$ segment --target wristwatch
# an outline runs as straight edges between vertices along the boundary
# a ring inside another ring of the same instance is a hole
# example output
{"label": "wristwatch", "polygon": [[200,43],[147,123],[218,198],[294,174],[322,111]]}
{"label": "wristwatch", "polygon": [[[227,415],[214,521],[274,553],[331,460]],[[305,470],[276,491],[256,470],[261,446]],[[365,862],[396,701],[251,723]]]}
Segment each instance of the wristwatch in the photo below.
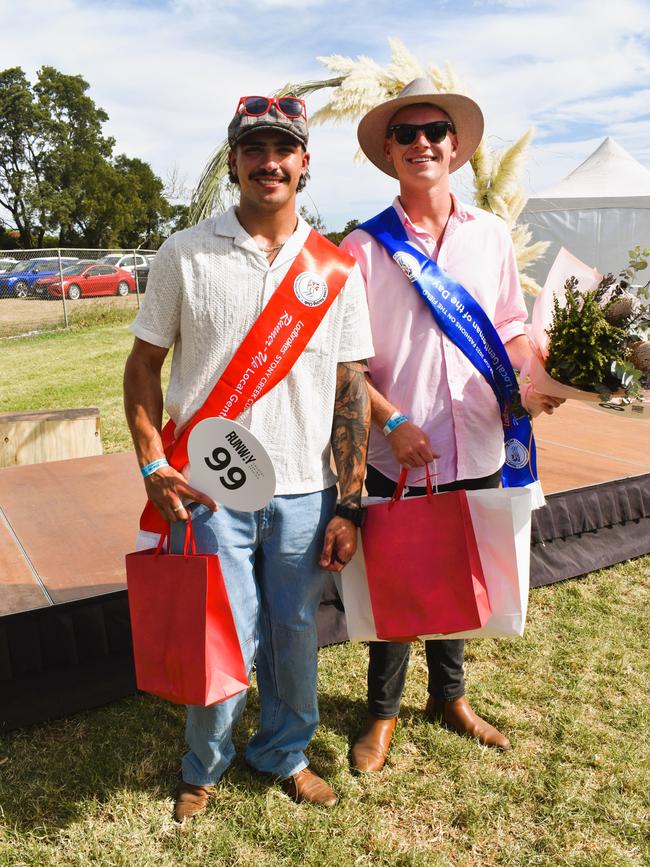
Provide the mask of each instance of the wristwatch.
{"label": "wristwatch", "polygon": [[350,520],[355,526],[360,527],[363,525],[365,519],[366,509],[362,507],[350,507],[337,503],[335,509],[335,515]]}

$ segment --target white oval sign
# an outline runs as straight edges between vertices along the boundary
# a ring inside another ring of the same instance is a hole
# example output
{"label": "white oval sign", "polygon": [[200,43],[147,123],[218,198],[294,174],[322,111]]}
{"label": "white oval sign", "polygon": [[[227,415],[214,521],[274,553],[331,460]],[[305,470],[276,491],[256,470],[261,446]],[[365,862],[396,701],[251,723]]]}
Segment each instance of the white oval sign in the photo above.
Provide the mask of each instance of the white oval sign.
{"label": "white oval sign", "polygon": [[273,465],[263,446],[250,431],[234,421],[221,418],[209,418],[198,423],[191,431],[188,442],[188,451],[190,467],[190,484],[227,507],[242,511],[255,511],[264,507],[274,495],[276,482]]}

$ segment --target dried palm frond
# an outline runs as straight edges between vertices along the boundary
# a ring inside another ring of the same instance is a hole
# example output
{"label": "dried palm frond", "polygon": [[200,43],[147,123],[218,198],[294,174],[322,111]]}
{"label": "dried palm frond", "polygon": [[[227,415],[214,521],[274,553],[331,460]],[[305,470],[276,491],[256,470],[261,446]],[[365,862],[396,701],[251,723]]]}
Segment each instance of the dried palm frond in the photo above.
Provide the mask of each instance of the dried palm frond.
{"label": "dried palm frond", "polygon": [[528,267],[542,256],[549,246],[549,242],[545,241],[530,243],[532,236],[527,224],[517,224],[512,228],[511,233],[522,289],[528,294],[535,296],[540,293],[541,287],[531,276],[526,273]]}
{"label": "dried palm frond", "polygon": [[534,132],[530,127],[518,140],[495,158],[492,173],[492,188],[498,195],[503,195],[518,187],[522,170],[524,165],[524,155],[532,140]]}
{"label": "dried palm frond", "polygon": [[[434,65],[424,67],[398,38],[389,38],[391,61],[385,69],[370,58],[361,56],[356,59],[338,55],[317,58],[335,77],[301,84],[286,84],[273,95],[278,96],[290,93],[303,96],[328,88],[334,89],[329,101],[311,117],[311,124],[353,122],[377,105],[397,96],[406,84],[418,77],[428,77],[439,92],[466,93],[450,64],[440,68]],[[520,181],[526,152],[532,140],[534,130],[530,129],[502,153],[490,148],[484,137],[470,162],[474,175],[474,192],[477,206],[492,212],[504,220],[511,231],[523,289],[536,295],[541,289],[525,272],[526,268],[542,254],[548,245],[544,242],[530,244],[531,235],[526,226],[515,224],[527,200]],[[225,141],[217,150],[206,167],[197,185],[190,207],[190,220],[195,222],[227,207],[234,200],[236,189],[228,181],[228,145]],[[360,151],[355,159],[366,159]]]}
{"label": "dried palm frond", "polygon": [[192,196],[189,211],[189,224],[195,224],[215,213],[225,211],[234,198],[234,187],[228,180],[228,160],[229,146],[226,139],[217,149],[204,169]]}

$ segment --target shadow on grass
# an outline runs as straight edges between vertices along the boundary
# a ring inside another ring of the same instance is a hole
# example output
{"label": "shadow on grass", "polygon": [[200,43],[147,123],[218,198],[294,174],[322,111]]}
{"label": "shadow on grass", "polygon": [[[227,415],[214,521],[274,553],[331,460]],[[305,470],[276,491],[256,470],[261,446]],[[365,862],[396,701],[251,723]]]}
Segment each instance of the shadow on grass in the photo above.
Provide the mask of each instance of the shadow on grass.
{"label": "shadow on grass", "polygon": [[104,804],[115,791],[146,791],[156,798],[164,799],[172,793],[178,771],[184,723],[184,709],[145,695],[140,694],[103,708],[75,715],[69,718],[16,731],[0,740],[0,761],[4,759],[0,781],[0,803],[6,822],[23,831],[37,830],[49,833],[73,823],[92,800]]}
{"label": "shadow on grass", "polygon": [[[105,707],[75,715],[69,718],[16,731],[0,739],[0,803],[5,823],[22,833],[36,832],[49,837],[88,814],[89,804],[107,804],[115,793],[129,792],[157,802],[172,798],[180,777],[180,760],[186,749],[184,742],[185,709],[145,694],[139,694]],[[363,726],[367,714],[365,700],[354,700],[327,693],[320,695],[321,728],[306,752],[315,771],[328,779],[340,768],[340,747],[327,741],[330,734],[341,735],[351,743]],[[242,797],[260,796],[275,783],[273,779],[250,768],[243,759],[246,743],[258,725],[259,703],[256,688],[249,692],[246,710],[234,734],[237,757],[224,777],[224,785],[241,791]],[[408,718],[410,711],[406,708],[403,716]]]}
{"label": "shadow on grass", "polygon": [[[139,694],[105,707],[11,733],[0,740],[0,807],[6,824],[23,833],[36,832],[50,836],[85,816],[91,804],[107,804],[116,793],[131,792],[137,801],[141,794],[151,801],[163,801],[173,797],[180,778],[180,764],[184,751],[185,709],[145,694]],[[258,711],[257,692],[251,689],[245,714],[235,733],[238,756],[226,773],[223,783],[241,790],[243,796],[257,795],[267,789],[271,780],[248,767],[243,758],[246,741],[256,726]]]}

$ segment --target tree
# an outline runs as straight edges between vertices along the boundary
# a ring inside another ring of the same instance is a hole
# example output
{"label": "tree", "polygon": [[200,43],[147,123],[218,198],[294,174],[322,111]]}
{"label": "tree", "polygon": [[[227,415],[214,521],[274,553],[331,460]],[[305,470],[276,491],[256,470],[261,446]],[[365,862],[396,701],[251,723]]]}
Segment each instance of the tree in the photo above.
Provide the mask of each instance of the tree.
{"label": "tree", "polygon": [[[44,113],[34,98],[22,69],[14,67],[0,73],[0,174],[0,204],[9,212],[18,231],[22,246],[30,247],[35,233],[45,220],[43,209],[39,207],[44,179],[44,164],[46,144],[43,134]],[[3,220],[3,227],[9,225]]]}
{"label": "tree", "polygon": [[19,66],[0,72],[0,205],[6,209],[19,233],[21,246],[28,248],[42,245],[47,231],[56,231],[60,246],[157,246],[172,209],[163,195],[163,184],[145,162],[122,155],[113,157],[114,139],[103,134],[102,128],[109,115],[87,95],[89,85],[81,76],[64,74],[48,65],[38,71],[36,84],[32,87]]}
{"label": "tree", "polygon": [[358,219],[352,219],[348,221],[343,230],[336,232],[330,232],[325,235],[331,241],[337,245],[339,245],[343,239],[345,237],[351,232],[360,224]]}
{"label": "tree", "polygon": [[157,248],[165,237],[162,231],[166,220],[171,214],[172,208],[163,195],[164,183],[154,173],[148,164],[141,160],[122,155],[115,160],[115,168],[120,177],[122,194],[119,202],[123,208],[118,236],[120,245],[129,247],[140,246]]}
{"label": "tree", "polygon": [[325,234],[326,228],[325,223],[319,214],[314,214],[309,211],[305,205],[299,207],[299,215],[314,229],[321,234]]}
{"label": "tree", "polygon": [[98,177],[107,181],[111,176],[107,164],[112,154],[114,139],[102,136],[102,125],[109,117],[86,93],[89,86],[82,77],[62,74],[52,67],[45,66],[39,72],[34,92],[44,116],[43,131],[47,144],[45,162],[45,183],[43,189],[43,204],[48,216],[48,227],[59,228],[61,245],[72,243],[78,238],[78,224],[92,201],[88,195],[89,184],[96,188]]}

